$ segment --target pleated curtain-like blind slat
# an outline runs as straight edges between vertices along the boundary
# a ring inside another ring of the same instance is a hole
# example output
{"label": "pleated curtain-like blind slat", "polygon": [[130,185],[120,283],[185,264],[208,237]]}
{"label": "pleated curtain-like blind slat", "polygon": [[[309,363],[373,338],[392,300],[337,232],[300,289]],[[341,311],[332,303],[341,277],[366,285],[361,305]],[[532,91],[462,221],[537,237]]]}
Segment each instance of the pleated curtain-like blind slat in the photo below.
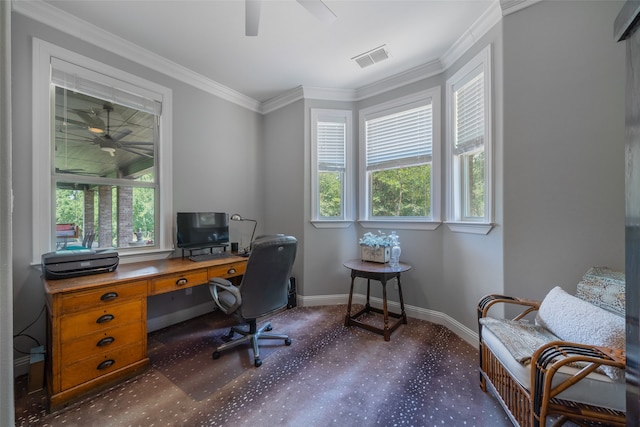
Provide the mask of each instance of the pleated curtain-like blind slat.
{"label": "pleated curtain-like blind slat", "polygon": [[51,83],[57,86],[117,104],[159,116],[162,112],[162,102],[152,93],[141,88],[134,87],[123,82],[112,82],[112,78],[103,75],[56,58],[51,58]]}
{"label": "pleated curtain-like blind slat", "polygon": [[366,121],[367,145],[367,170],[376,169],[382,166],[406,166],[422,164],[431,160],[432,152],[432,140],[433,136],[432,121],[432,106],[431,104]]}
{"label": "pleated curtain-like blind slat", "polygon": [[472,151],[484,144],[485,125],[484,96],[484,89],[483,82],[485,74],[481,72],[465,84],[455,92],[455,106],[456,110],[455,119],[455,146],[454,150],[455,154],[461,154]]}
{"label": "pleated curtain-like blind slat", "polygon": [[346,146],[346,124],[335,122],[318,122],[317,128],[318,148],[318,169],[321,171],[345,171],[346,156],[345,152]]}

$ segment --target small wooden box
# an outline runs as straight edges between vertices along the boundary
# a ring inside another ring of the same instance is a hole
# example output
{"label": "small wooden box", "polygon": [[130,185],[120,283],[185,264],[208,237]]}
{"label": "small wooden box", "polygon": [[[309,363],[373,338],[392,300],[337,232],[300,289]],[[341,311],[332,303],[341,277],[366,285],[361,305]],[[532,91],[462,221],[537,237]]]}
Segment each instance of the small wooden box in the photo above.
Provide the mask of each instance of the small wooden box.
{"label": "small wooden box", "polygon": [[361,245],[361,260],[366,261],[381,263],[385,263],[389,262],[390,256],[390,247],[386,246],[375,247],[371,246]]}

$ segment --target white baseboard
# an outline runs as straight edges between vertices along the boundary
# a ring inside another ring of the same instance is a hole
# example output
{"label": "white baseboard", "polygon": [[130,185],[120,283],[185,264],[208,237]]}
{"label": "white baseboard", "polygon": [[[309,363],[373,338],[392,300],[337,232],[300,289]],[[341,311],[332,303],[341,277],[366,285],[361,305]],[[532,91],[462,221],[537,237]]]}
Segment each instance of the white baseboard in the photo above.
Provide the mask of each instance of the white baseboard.
{"label": "white baseboard", "polygon": [[[444,313],[404,304],[407,316],[445,326],[465,341],[474,346],[478,344],[478,334]],[[147,320],[147,331],[152,332],[205,314],[214,310],[213,302],[208,302],[199,305],[158,316]],[[348,294],[333,294],[335,295],[311,296],[297,296],[297,303],[301,306],[305,307],[346,304],[348,303]],[[27,355],[14,359],[14,377],[27,374],[29,370],[30,357]],[[367,296],[360,294],[354,294],[352,303],[364,304]],[[382,308],[382,299],[372,297],[370,301],[371,305],[378,308]],[[391,311],[399,312],[399,302],[389,301],[388,306]]]}
{"label": "white baseboard", "polygon": [[[465,341],[474,346],[478,345],[478,334],[451,317],[443,313],[405,304],[405,311],[408,317],[414,318],[427,321],[447,327],[449,329]],[[298,295],[298,303],[302,306],[308,307],[312,306],[348,304],[348,294],[313,296],[307,297]],[[366,302],[366,296],[362,294],[354,294],[352,303],[363,304]],[[388,309],[396,313],[400,311],[400,302],[388,301]],[[371,297],[370,302],[371,306],[378,308],[383,308],[382,299]]]}

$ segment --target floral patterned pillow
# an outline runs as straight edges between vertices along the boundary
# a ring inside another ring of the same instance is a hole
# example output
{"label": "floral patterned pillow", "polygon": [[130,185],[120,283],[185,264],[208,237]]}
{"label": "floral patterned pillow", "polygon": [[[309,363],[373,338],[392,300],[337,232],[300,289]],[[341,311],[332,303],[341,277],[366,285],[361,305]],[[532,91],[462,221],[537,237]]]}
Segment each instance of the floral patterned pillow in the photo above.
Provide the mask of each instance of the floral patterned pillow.
{"label": "floral patterned pillow", "polygon": [[576,297],[595,305],[605,310],[624,317],[625,315],[625,273],[612,270],[606,267],[594,267],[589,269],[577,286]]}

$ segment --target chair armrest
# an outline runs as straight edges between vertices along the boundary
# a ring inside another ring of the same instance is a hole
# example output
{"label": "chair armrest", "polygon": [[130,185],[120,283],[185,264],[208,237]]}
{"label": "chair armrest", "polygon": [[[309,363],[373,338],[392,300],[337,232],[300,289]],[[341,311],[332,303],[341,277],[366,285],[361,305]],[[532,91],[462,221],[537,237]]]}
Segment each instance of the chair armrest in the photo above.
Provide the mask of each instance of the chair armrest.
{"label": "chair armrest", "polygon": [[[209,280],[209,289],[215,303],[225,314],[233,313],[242,304],[242,300],[239,288],[234,285],[228,280],[221,278],[213,278]],[[219,289],[231,293],[235,300],[233,304],[229,307],[222,303],[219,296]]]}
{"label": "chair armrest", "polygon": [[541,302],[537,300],[508,296],[497,294],[490,294],[481,299],[478,304],[478,319],[485,317],[487,317],[489,310],[494,304],[501,303],[515,305],[526,307],[522,312],[512,319],[518,321],[530,313],[538,310],[540,306]]}
{"label": "chair armrest", "polygon": [[[531,366],[531,395],[534,419],[540,420],[541,413],[546,417],[550,401],[563,391],[578,383],[584,378],[602,366],[611,366],[625,370],[626,364],[626,352],[621,349],[613,349],[563,341],[553,341],[542,346],[532,355]],[[562,367],[568,365],[574,365],[580,363],[579,371],[561,382],[553,386],[554,375]]]}

